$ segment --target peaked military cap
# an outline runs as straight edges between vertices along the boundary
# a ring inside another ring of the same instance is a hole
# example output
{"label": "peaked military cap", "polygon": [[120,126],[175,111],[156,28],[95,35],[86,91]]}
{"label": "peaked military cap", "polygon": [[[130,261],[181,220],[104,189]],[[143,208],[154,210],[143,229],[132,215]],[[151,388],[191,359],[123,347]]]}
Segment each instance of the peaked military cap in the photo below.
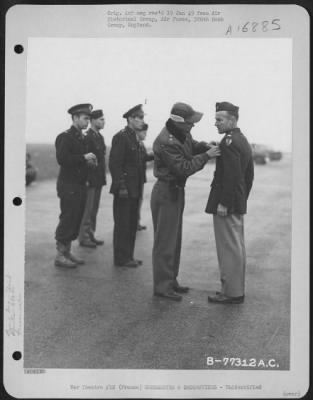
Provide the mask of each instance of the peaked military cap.
{"label": "peaked military cap", "polygon": [[91,104],[87,103],[83,104],[80,104],[73,106],[72,107],[68,109],[68,113],[72,115],[77,114],[83,113],[89,115],[90,115],[93,109],[93,107]]}
{"label": "peaked military cap", "polygon": [[100,118],[104,116],[103,111],[103,110],[98,109],[100,110],[95,110],[91,112],[90,117],[92,119],[96,119]]}
{"label": "peaked military cap", "polygon": [[231,103],[227,102],[217,102],[216,105],[216,112],[222,111],[226,111],[236,116],[238,116],[239,107],[236,106]]}
{"label": "peaked military cap", "polygon": [[170,117],[173,121],[180,122],[184,122],[187,120],[188,122],[195,123],[200,121],[203,115],[203,113],[196,111],[189,105],[185,103],[184,103],[179,102],[174,104],[171,110],[171,114]]}
{"label": "peaked military cap", "polygon": [[144,113],[142,109],[142,104],[138,104],[130,109],[125,113],[123,114],[123,118],[127,118],[131,117],[142,116],[144,115]]}

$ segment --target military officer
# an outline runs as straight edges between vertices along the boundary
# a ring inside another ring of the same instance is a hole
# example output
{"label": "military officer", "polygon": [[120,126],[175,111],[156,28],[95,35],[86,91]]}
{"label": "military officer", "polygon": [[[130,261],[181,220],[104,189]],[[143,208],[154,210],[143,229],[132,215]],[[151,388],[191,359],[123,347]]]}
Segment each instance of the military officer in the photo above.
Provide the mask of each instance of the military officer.
{"label": "military officer", "polygon": [[209,302],[228,304],[244,302],[246,257],[244,238],[244,221],[243,216],[247,210],[247,200],[252,186],[254,175],[254,168],[251,148],[246,138],[237,126],[239,108],[228,102],[216,103],[216,125],[219,134],[226,134],[220,143],[221,155],[216,161],[216,168],[206,209],[207,213],[213,214],[215,236],[221,283],[221,290],[213,296],[208,297]]}
{"label": "military officer", "polygon": [[152,257],[153,263],[154,295],[176,301],[182,300],[180,293],[187,293],[189,288],[179,284],[177,280],[179,269],[182,233],[182,222],[184,206],[184,188],[186,181],[189,176],[202,169],[209,159],[219,155],[218,146],[211,146],[204,142],[198,142],[193,139],[190,132],[195,123],[200,121],[203,114],[194,110],[190,105],[183,103],[176,103],[172,108],[170,117],[153,144],[154,160],[154,174],[157,179],[151,194],[151,207],[154,231],[154,241]]}
{"label": "military officer", "polygon": [[112,178],[112,184],[109,192],[114,195],[113,206],[114,228],[113,238],[114,256],[114,262],[116,266],[130,267],[132,268],[142,264],[142,261],[134,259],[134,251],[137,227],[139,201],[142,182],[139,141],[138,133],[142,128],[144,124],[144,114],[141,103],[127,111],[123,116],[127,121],[127,126],[119,132],[113,137],[109,160],[109,167]]}
{"label": "military officer", "polygon": [[140,193],[138,212],[138,218],[137,231],[145,230],[147,226],[141,225],[140,220],[141,222],[141,210],[143,199],[144,185],[147,181],[146,172],[147,166],[147,162],[151,161],[154,159],[154,155],[152,151],[148,153],[146,148],[144,142],[145,141],[148,129],[148,124],[144,124],[142,128],[138,133],[140,149],[140,156],[142,176],[142,185]]}
{"label": "military officer", "polygon": [[92,108],[92,104],[80,104],[70,108],[68,111],[72,118],[72,126],[66,131],[58,135],[55,142],[57,163],[60,165],[60,169],[57,181],[57,193],[60,200],[61,213],[59,217],[59,223],[56,229],[55,236],[57,248],[57,255],[55,261],[55,266],[72,268],[85,262],[77,258],[71,253],[71,242],[77,238],[85,204],[86,194],[86,185],[88,168],[94,166],[96,162],[96,157],[93,153],[88,151],[86,140],[82,132],[89,125],[89,119]]}
{"label": "military officer", "polygon": [[104,128],[105,122],[103,110],[93,110],[90,115],[90,127],[86,134],[86,138],[88,150],[97,156],[97,164],[94,169],[89,168],[88,179],[87,198],[79,235],[79,239],[80,245],[84,247],[95,248],[99,245],[103,245],[104,241],[95,238],[96,224],[97,215],[99,207],[102,189],[103,186],[106,185],[106,170],[105,159],[106,147],[105,142],[100,130]]}

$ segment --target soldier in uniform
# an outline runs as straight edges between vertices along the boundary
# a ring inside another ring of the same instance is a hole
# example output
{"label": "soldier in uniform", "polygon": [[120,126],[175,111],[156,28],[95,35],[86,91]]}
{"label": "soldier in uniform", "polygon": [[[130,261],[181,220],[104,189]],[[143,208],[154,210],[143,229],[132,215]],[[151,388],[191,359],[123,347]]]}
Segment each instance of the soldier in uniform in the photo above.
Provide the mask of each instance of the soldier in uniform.
{"label": "soldier in uniform", "polygon": [[57,181],[57,193],[60,200],[61,213],[59,217],[59,223],[56,229],[55,235],[57,250],[57,255],[55,261],[55,266],[62,267],[72,268],[85,262],[77,258],[71,253],[71,244],[73,240],[77,239],[85,205],[86,193],[87,172],[89,167],[93,167],[96,162],[96,156],[92,153],[88,151],[86,140],[82,132],[88,126],[90,114],[92,110],[92,104],[80,104],[70,108],[68,112],[72,117],[72,126],[66,131],[58,135],[55,142],[57,163],[59,163],[60,169]]}
{"label": "soldier in uniform", "polygon": [[139,197],[138,218],[137,231],[145,230],[147,226],[141,225],[140,220],[141,222],[141,210],[143,199],[144,188],[144,184],[147,182],[146,171],[147,167],[146,163],[150,161],[154,160],[154,156],[153,152],[148,153],[146,148],[144,142],[146,138],[148,128],[148,124],[144,124],[144,125],[139,133],[138,131],[140,150],[140,159],[141,163],[142,179],[142,184],[140,198]]}
{"label": "soldier in uniform", "polygon": [[194,110],[190,105],[183,103],[176,103],[172,108],[170,117],[153,144],[154,160],[154,174],[157,179],[152,191],[151,204],[154,232],[154,243],[152,256],[153,262],[154,295],[176,301],[182,300],[180,293],[187,293],[189,288],[179,284],[177,278],[179,269],[182,233],[182,222],[184,206],[184,188],[186,181],[189,176],[202,169],[209,159],[219,155],[219,150],[217,146],[212,146],[205,142],[198,142],[193,139],[190,132],[195,123],[200,121],[203,114]]}
{"label": "soldier in uniform", "polygon": [[142,264],[142,260],[134,260],[134,251],[137,227],[139,201],[142,184],[142,179],[140,155],[140,148],[138,132],[141,130],[144,124],[144,114],[141,103],[126,112],[123,116],[127,121],[127,126],[119,132],[113,137],[109,160],[109,167],[112,178],[112,184],[109,192],[114,195],[113,206],[114,228],[113,238],[114,256],[114,264],[117,266],[130,267],[132,268]]}
{"label": "soldier in uniform", "polygon": [[96,224],[97,215],[99,207],[102,189],[103,186],[106,185],[106,170],[105,159],[106,147],[104,139],[100,132],[100,130],[104,128],[105,122],[104,115],[102,110],[93,110],[90,116],[90,127],[86,134],[87,145],[89,151],[96,155],[97,159],[97,165],[94,169],[89,168],[88,179],[87,198],[79,235],[80,246],[92,248],[96,248],[98,244],[101,245],[105,242],[95,238]]}
{"label": "soldier in uniform", "polygon": [[247,210],[247,200],[252,186],[254,175],[254,168],[251,147],[245,137],[237,126],[239,108],[228,102],[216,103],[216,126],[220,134],[226,134],[220,143],[221,156],[216,161],[216,168],[206,209],[207,213],[213,214],[214,228],[221,283],[221,291],[216,292],[215,296],[209,296],[207,301],[221,304],[243,303],[244,299],[246,258],[244,238],[244,221],[243,216]]}

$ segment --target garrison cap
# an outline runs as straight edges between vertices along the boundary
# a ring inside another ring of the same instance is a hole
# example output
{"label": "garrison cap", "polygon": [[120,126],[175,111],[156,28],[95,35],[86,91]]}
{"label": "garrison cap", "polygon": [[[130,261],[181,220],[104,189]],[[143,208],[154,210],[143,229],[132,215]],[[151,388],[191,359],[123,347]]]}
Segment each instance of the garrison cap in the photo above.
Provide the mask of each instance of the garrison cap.
{"label": "garrison cap", "polygon": [[95,110],[91,112],[90,117],[90,119],[96,119],[100,118],[104,116],[103,111],[103,110],[98,109],[100,110]]}
{"label": "garrison cap", "polygon": [[216,105],[216,112],[221,111],[226,111],[233,115],[238,116],[239,107],[236,106],[231,103],[227,102],[217,102]]}
{"label": "garrison cap", "polygon": [[93,109],[93,107],[91,104],[87,103],[83,104],[80,104],[73,106],[72,107],[68,109],[68,113],[72,115],[79,114],[83,113],[84,114],[90,115]]}
{"label": "garrison cap", "polygon": [[178,122],[188,122],[195,123],[200,121],[203,115],[203,113],[196,111],[189,105],[185,103],[184,103],[179,102],[174,104],[171,110],[171,114],[170,117],[173,121]]}
{"label": "garrison cap", "polygon": [[140,116],[144,116],[144,113],[142,109],[142,104],[139,104],[133,107],[123,114],[123,118],[135,117]]}

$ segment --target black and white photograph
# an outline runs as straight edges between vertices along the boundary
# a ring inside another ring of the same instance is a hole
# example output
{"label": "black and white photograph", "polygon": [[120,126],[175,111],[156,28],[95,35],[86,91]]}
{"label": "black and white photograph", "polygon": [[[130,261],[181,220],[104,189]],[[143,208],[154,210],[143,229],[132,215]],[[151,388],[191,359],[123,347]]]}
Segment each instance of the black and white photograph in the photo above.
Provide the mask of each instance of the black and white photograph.
{"label": "black and white photograph", "polygon": [[[309,126],[308,89],[308,14],[300,6],[138,5],[127,4],[98,6],[14,6],[8,14],[7,46],[6,111],[6,169],[4,337],[8,345],[4,354],[6,390],[17,397],[164,398],[302,397],[308,388],[308,322],[309,301],[308,224],[306,211],[308,207]],[[17,244],[11,242],[17,224],[21,227]],[[300,32],[292,21],[297,18],[304,29]],[[19,166],[11,170],[15,158]],[[14,388],[14,379],[22,383]]]}

